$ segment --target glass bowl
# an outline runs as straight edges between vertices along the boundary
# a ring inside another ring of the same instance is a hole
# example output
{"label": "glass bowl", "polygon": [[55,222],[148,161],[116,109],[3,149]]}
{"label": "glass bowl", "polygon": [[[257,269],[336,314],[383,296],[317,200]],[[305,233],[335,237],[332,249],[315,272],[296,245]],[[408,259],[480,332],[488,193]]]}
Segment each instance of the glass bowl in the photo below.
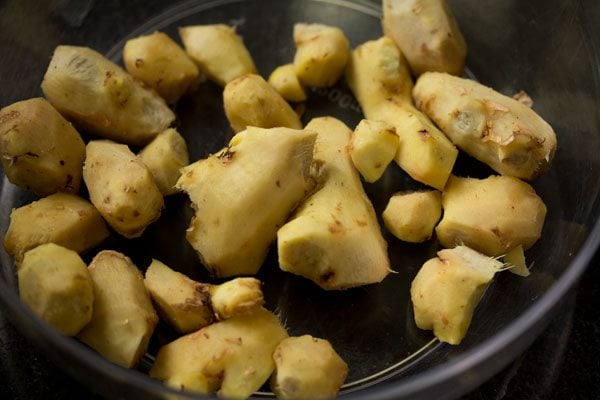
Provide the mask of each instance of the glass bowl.
{"label": "glass bowl", "polygon": [[[528,261],[534,264],[531,276],[525,279],[506,273],[500,274],[483,296],[465,340],[457,347],[436,342],[430,332],[415,328],[409,296],[410,283],[422,263],[439,250],[435,239],[419,245],[404,244],[384,231],[394,271],[383,283],[339,292],[324,292],[309,281],[279,271],[274,250],[257,276],[263,280],[268,309],[278,312],[292,336],[307,333],[330,340],[350,367],[349,378],[339,394],[346,398],[407,399],[453,398],[464,394],[494,374],[524,350],[543,329],[563,297],[581,275],[600,243],[599,203],[600,175],[599,30],[596,24],[600,8],[594,1],[552,0],[486,2],[449,0],[469,47],[466,74],[508,95],[524,90],[534,99],[534,107],[556,130],[559,145],[551,170],[532,184],[549,208],[541,240],[527,252]],[[0,23],[3,32],[0,47],[5,60],[0,66],[0,106],[42,94],[38,88],[54,48],[59,44],[89,45],[120,64],[122,47],[128,38],[161,30],[178,40],[177,26],[213,23],[234,24],[251,52],[260,73],[265,77],[277,66],[293,60],[292,26],[297,22],[318,22],[342,27],[353,47],[381,35],[379,2],[355,0],[191,0],[176,4],[155,0],[135,1],[53,0],[41,6],[32,0],[7,0],[0,5]],[[70,374],[107,397],[140,398],[207,398],[198,394],[174,391],[145,375],[159,346],[174,337],[169,329],[159,324],[148,352],[136,370],[127,370],[108,362],[77,341],[62,336],[38,319],[19,301],[13,260],[1,249],[0,300],[4,311],[22,334]],[[211,280],[183,235],[193,213],[184,194],[168,198],[162,217],[139,239],[126,241],[114,234],[101,247],[123,251],[143,270],[154,257],[200,281]],[[205,81],[198,91],[176,103],[177,127],[187,140],[192,161],[219,150],[232,135],[222,109],[221,87]],[[303,122],[320,115],[332,115],[345,121],[352,129],[362,117],[360,108],[342,79],[334,88],[310,90]],[[392,192],[421,187],[393,164],[378,183],[364,185],[379,216]],[[0,200],[0,229],[5,233],[11,209],[35,200],[34,196],[15,187],[2,176]],[[462,154],[455,168],[456,174],[485,177],[492,171]],[[257,397],[270,397],[267,387]],[[85,255],[88,262],[95,251]]]}

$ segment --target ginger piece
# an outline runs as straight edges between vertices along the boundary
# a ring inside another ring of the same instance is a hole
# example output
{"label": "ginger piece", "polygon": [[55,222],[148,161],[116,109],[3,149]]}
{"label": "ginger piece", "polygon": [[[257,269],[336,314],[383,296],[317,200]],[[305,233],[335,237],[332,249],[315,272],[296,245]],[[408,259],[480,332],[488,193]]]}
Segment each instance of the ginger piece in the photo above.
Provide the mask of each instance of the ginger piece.
{"label": "ginger piece", "polygon": [[459,152],[450,141],[426,116],[413,106],[410,94],[413,84],[404,60],[392,40],[386,36],[374,41],[369,41],[359,46],[352,52],[346,73],[348,83],[360,104],[367,119],[384,121],[395,127],[399,140],[398,149],[394,161],[414,179],[439,190],[442,190],[451,172]]}
{"label": "ginger piece", "polygon": [[451,173],[459,151],[442,132],[422,113],[413,106],[407,103],[400,103],[388,102],[374,113],[375,118],[388,122],[395,126],[399,139],[398,149],[394,161],[410,176],[417,181],[442,191]]}
{"label": "ginger piece", "polygon": [[344,123],[332,117],[314,118],[305,128],[318,132],[314,157],[320,169],[318,178],[320,188],[299,206],[290,220],[278,230],[277,237],[279,264],[281,269],[304,277],[311,280],[326,290],[337,290],[379,282],[390,272],[387,244],[383,238],[372,204],[365,193],[357,171],[354,167],[348,151],[351,131]]}
{"label": "ginger piece", "polygon": [[144,285],[141,273],[129,258],[118,252],[105,250],[97,254],[92,261],[88,268],[93,281],[94,297],[94,308],[91,322],[76,336],[83,342],[95,350],[107,359],[121,366],[130,368],[136,365],[139,360],[146,352],[150,338],[158,321],[156,313],[152,305],[150,297]]}
{"label": "ginger piece", "polygon": [[394,127],[382,121],[373,121],[362,119],[355,129],[350,142],[350,155],[354,165],[366,182],[376,182],[383,174],[387,166],[394,158],[397,152],[399,140]]}
{"label": "ginger piece", "polygon": [[287,101],[294,102],[300,102],[305,101],[307,97],[304,89],[298,78],[294,69],[293,64],[287,64],[278,67],[272,72],[268,79],[268,83]]}
{"label": "ginger piece", "polygon": [[0,110],[0,159],[5,173],[8,180],[18,186],[31,191],[40,196],[45,196],[59,191],[71,193],[77,193],[80,185],[83,162],[85,158],[85,145],[81,137],[71,124],[58,113],[47,100],[39,97],[14,103]]}
{"label": "ginger piece", "polygon": [[343,72],[349,57],[349,41],[339,28],[320,24],[314,24],[296,23],[293,33],[296,50],[293,63],[295,72],[298,79],[304,86],[321,87],[333,86],[339,79]]}
{"label": "ginger piece", "polygon": [[233,137],[228,146],[216,154],[185,167],[176,186],[188,193],[196,213],[187,234],[187,239],[198,253],[205,267],[216,277],[226,277],[256,273],[264,261],[270,244],[276,237],[278,228],[283,225],[291,211],[305,196],[312,187],[309,173],[316,133],[308,130],[294,130],[286,128],[265,129],[250,127]]}
{"label": "ginger piece", "polygon": [[394,194],[390,199],[382,215],[385,226],[394,236],[401,240],[414,243],[421,243],[431,238],[433,231],[441,216],[442,210],[441,193],[438,191],[421,191],[417,192],[406,192]]}
{"label": "ginger piece", "polygon": [[223,92],[223,100],[225,112],[232,128],[236,133],[244,130],[250,126],[262,128],[286,127],[294,129],[303,129],[298,115],[273,87],[257,74],[247,74],[239,77],[228,83]]}
{"label": "ginger piece", "polygon": [[210,324],[214,321],[209,292],[210,285],[197,282],[180,273],[173,270],[158,260],[153,260],[145,274],[144,283],[154,303],[160,316],[176,330],[181,333],[188,333],[196,331]]}
{"label": "ginger piece", "polygon": [[477,82],[441,73],[426,73],[419,78],[413,92],[417,106],[435,122],[458,148],[488,165],[500,174],[528,180],[535,179],[548,169],[556,149],[557,139],[552,127],[530,108],[517,100],[501,94]]}
{"label": "ginger piece", "polygon": [[218,285],[211,285],[209,290],[212,307],[215,314],[219,320],[231,318],[235,316],[249,314],[253,312],[264,304],[264,299],[261,287],[261,283],[258,279],[247,277],[237,278]]}
{"label": "ginger piece", "polygon": [[123,49],[123,61],[128,72],[135,78],[141,81],[147,86],[155,90],[169,104],[176,102],[181,96],[190,91],[196,86],[199,78],[199,71],[196,65],[179,45],[167,35],[161,32],[154,33],[128,40]]}
{"label": "ginger piece", "polygon": [[179,33],[186,51],[204,73],[213,81],[223,87],[236,78],[245,74],[257,74],[256,68],[251,56],[240,37],[235,33],[235,28],[222,24],[198,25],[179,28]]}
{"label": "ginger piece", "polygon": [[267,310],[261,308],[251,314],[234,317],[208,326],[198,331],[182,337],[160,348],[149,375],[164,382],[171,387],[204,393],[210,393],[218,390],[218,396],[226,398],[247,398],[260,388],[269,377],[275,366],[272,356],[276,346],[289,335],[281,325],[277,317]]}
{"label": "ginger piece", "polygon": [[21,300],[31,308],[33,312],[62,333],[71,336],[76,335],[92,318],[94,298],[92,280],[86,265],[76,252],[52,243],[46,243],[26,252],[18,271],[19,293]]}
{"label": "ginger piece", "polygon": [[75,251],[81,254],[96,246],[109,236],[109,232],[103,219],[95,207],[88,201],[73,194],[61,193],[56,193],[11,211],[9,228],[4,236],[4,245],[8,254],[14,257],[18,265],[25,252],[40,245],[51,242],[61,246]]}
{"label": "ginger piece", "polygon": [[131,152],[127,146],[108,141],[96,140],[89,142],[86,148],[86,158],[83,171],[83,177],[89,192],[91,201],[111,227],[115,229],[118,233],[128,238],[139,237],[148,225],[159,218],[163,204],[163,198],[149,170],[143,162]]}
{"label": "ginger piece", "polygon": [[334,398],[347,377],[348,367],[344,361],[335,351],[328,340],[316,338],[309,335],[305,335],[298,337],[290,337],[282,340],[273,353],[273,357],[276,366],[270,382],[273,391],[278,399],[294,400],[307,399],[325,399]]}
{"label": "ginger piece", "polygon": [[413,73],[417,76],[427,71],[438,71],[460,76],[463,72],[467,50],[464,38],[452,13],[444,0],[382,0],[383,18],[382,22],[384,34],[392,38],[407,59]]}
{"label": "ginger piece", "polygon": [[465,178],[452,176],[442,194],[443,216],[436,228],[436,235],[443,247],[452,247],[458,244],[463,244],[489,256],[501,256],[521,244],[525,250],[533,245],[540,237],[546,214],[546,206],[530,185],[516,178],[505,176],[491,176],[485,179]]}
{"label": "ginger piece", "polygon": [[407,62],[391,38],[384,36],[376,40],[368,41],[358,46],[351,52],[346,69],[346,79],[354,95],[359,103],[366,118],[374,121],[373,113],[390,99],[394,99],[398,102],[412,103],[412,96],[413,82]]}
{"label": "ginger piece", "polygon": [[190,164],[187,145],[184,138],[174,129],[170,128],[161,133],[138,154],[139,159],[145,164],[151,173],[158,188],[163,196],[171,195],[177,192],[175,185],[181,175],[180,169]]}
{"label": "ginger piece", "polygon": [[153,139],[158,133],[163,131],[175,120],[175,116],[161,97],[154,91],[144,87],[120,67],[109,60],[99,53],[86,47],[60,45],[56,48],[43,80],[41,87],[48,101],[63,115],[85,129],[112,140],[123,143],[135,145],[144,145]]}
{"label": "ginger piece", "polygon": [[427,261],[421,268],[414,279],[411,286],[411,296],[416,324],[420,329],[431,330],[440,341],[452,344],[459,344],[465,336],[472,319],[473,313],[485,289],[496,273],[504,268],[502,263],[465,246],[458,246],[451,249],[445,249],[438,252],[438,256]]}

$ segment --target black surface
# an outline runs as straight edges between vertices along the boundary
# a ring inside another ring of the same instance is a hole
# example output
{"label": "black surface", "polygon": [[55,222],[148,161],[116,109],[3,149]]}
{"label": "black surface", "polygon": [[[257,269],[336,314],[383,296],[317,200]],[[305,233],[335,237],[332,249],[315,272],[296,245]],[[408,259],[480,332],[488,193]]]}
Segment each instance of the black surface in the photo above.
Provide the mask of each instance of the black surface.
{"label": "black surface", "polygon": [[526,399],[531,400],[600,399],[600,310],[597,300],[600,289],[600,251],[596,255],[584,275],[578,287],[568,296],[564,298],[560,311],[544,332],[526,352],[500,373],[469,395],[463,400],[515,400]]}
{"label": "black surface", "polygon": [[[557,315],[544,332],[523,355],[502,371],[469,395],[462,400],[535,400],[600,399],[600,309],[596,299],[600,291],[600,251],[589,267],[577,288],[565,298]],[[33,348],[0,313],[0,399],[28,400],[96,399],[101,398],[66,375]]]}

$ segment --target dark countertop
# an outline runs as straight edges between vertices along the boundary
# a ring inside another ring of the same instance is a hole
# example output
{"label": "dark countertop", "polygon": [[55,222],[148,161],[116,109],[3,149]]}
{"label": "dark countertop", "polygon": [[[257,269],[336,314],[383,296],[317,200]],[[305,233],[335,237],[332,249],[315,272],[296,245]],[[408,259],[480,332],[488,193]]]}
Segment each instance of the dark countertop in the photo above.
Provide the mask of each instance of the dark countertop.
{"label": "dark countertop", "polygon": [[559,312],[544,332],[531,346],[527,351],[504,370],[474,392],[467,396],[462,400],[551,400],[600,399],[600,308],[596,302],[600,291],[600,251],[598,251],[582,278],[578,286],[564,299]]}
{"label": "dark countertop", "polygon": [[[584,275],[577,289],[565,298],[557,315],[545,331],[526,352],[505,369],[472,393],[462,400],[535,400],[600,399],[600,308],[595,301],[600,293],[600,251]],[[98,398],[87,389],[64,374],[54,365],[27,343],[7,320],[0,313],[0,398],[19,400],[87,399]]]}

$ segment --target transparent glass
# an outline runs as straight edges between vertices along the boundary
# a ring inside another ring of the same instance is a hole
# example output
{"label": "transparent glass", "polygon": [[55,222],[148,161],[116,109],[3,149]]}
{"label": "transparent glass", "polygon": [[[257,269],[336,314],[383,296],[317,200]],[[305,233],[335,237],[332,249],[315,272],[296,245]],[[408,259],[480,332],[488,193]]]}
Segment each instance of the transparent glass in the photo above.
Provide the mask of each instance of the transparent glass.
{"label": "transparent glass", "polygon": [[[549,207],[541,240],[526,254],[534,266],[531,277],[522,280],[511,274],[500,274],[484,296],[465,341],[459,346],[440,345],[429,333],[415,328],[407,289],[422,262],[434,255],[439,245],[433,240],[421,245],[405,245],[386,232],[393,268],[398,272],[377,285],[340,292],[324,292],[311,283],[280,271],[273,250],[260,272],[269,309],[278,311],[293,335],[308,333],[329,339],[350,366],[350,376],[340,395],[349,398],[409,399],[454,398],[477,386],[521,353],[543,329],[557,305],[580,276],[600,243],[599,202],[600,162],[599,29],[592,23],[600,20],[599,8],[595,1],[553,0],[480,2],[464,0],[449,1],[468,43],[468,74],[508,95],[524,89],[534,100],[534,108],[556,129],[559,145],[551,170],[532,184]],[[341,27],[354,46],[381,35],[379,2],[354,0],[193,0],[175,4],[165,1],[57,0],[44,3],[10,0],[0,3],[1,49],[5,61],[0,64],[0,106],[41,94],[39,86],[54,47],[59,44],[87,45],[120,62],[122,45],[128,38],[160,29],[177,39],[177,26],[220,22],[236,25],[263,76],[293,58],[292,25],[298,21],[320,22]],[[66,371],[106,396],[161,398],[168,394],[186,398],[206,398],[197,394],[176,392],[142,374],[148,369],[159,346],[174,337],[172,331],[160,325],[138,370],[127,370],[111,364],[75,340],[65,338],[34,317],[18,300],[13,261],[1,250],[0,299],[4,311],[21,332]],[[102,247],[124,251],[143,269],[154,257],[199,280],[209,279],[183,234],[193,212],[185,195],[168,198],[166,210],[139,240],[126,241],[113,235]],[[187,141],[193,161],[221,148],[232,135],[222,111],[221,88],[206,81],[196,93],[181,100],[174,108],[178,116],[177,126]],[[363,117],[344,81],[329,90],[310,90],[303,122],[317,115],[334,115],[352,127]],[[365,186],[379,215],[392,192],[420,187],[393,165],[379,182]],[[0,196],[0,229],[6,231],[11,209],[34,200],[34,196],[15,187],[2,177]],[[468,157],[461,156],[455,170],[461,175],[486,176],[490,171]]]}

